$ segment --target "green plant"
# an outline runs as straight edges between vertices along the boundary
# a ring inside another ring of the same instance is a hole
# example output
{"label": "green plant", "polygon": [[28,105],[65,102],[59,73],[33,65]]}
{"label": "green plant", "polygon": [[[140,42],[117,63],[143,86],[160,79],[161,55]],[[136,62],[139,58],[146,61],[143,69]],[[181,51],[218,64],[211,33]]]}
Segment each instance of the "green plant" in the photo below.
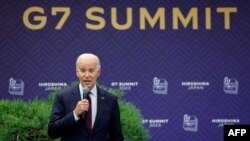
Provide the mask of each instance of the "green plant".
{"label": "green plant", "polygon": [[119,103],[120,112],[122,128],[124,135],[125,141],[144,141],[148,139],[149,137],[149,131],[145,129],[142,123],[142,116],[139,110],[131,103],[122,101],[122,98],[124,94],[123,91],[122,91],[115,89],[108,89],[104,87],[103,88],[110,92],[117,97],[118,97]]}
{"label": "green plant", "polygon": [[[13,100],[0,100],[0,141],[10,140],[13,141],[47,141],[51,140],[47,134],[47,128],[51,107],[53,103],[57,91],[53,91],[50,95],[48,99],[44,101],[37,99],[30,101],[24,101],[19,99]],[[113,89],[108,89],[111,93],[119,97],[119,102],[121,117],[122,126],[125,139],[125,141],[143,141],[149,139],[149,133],[143,126],[141,121],[142,117],[139,110],[131,103],[122,101],[121,98],[123,96],[123,92]]]}

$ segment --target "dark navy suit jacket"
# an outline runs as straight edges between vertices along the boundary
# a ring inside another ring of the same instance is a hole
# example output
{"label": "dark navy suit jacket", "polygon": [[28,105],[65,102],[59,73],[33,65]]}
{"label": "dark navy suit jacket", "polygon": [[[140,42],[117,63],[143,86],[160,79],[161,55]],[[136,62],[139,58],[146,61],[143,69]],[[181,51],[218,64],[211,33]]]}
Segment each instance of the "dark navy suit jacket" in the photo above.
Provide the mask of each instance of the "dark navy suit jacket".
{"label": "dark navy suit jacket", "polygon": [[102,89],[97,86],[97,113],[95,121],[91,135],[89,135],[85,122],[82,118],[77,121],[76,122],[74,118],[73,111],[78,101],[81,100],[79,88],[79,85],[76,85],[57,94],[52,108],[51,113],[50,119],[48,127],[48,135],[53,139],[61,137],[61,141],[124,141],[121,127],[119,109],[118,105],[117,98],[112,95],[108,92]]}

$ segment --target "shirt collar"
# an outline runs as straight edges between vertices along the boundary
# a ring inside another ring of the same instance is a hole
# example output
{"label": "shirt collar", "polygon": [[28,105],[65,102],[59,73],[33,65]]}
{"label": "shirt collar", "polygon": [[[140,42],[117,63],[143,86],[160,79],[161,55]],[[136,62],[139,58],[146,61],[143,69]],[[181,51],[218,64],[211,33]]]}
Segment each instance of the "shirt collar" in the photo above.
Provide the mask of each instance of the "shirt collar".
{"label": "shirt collar", "polygon": [[[96,83],[93,88],[90,90],[91,94],[92,95],[96,97],[97,95],[97,88]],[[83,92],[83,85],[82,87],[81,83],[79,83],[79,86],[80,94],[84,93]]]}
{"label": "shirt collar", "polygon": [[96,97],[97,95],[97,88],[96,83],[94,86],[90,91],[92,95]]}

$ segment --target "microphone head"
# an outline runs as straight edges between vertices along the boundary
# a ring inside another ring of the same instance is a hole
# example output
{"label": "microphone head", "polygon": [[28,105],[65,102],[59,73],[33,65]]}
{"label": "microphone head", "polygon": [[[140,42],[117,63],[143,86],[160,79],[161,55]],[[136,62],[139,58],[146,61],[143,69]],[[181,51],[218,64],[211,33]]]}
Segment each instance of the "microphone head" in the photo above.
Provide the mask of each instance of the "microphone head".
{"label": "microphone head", "polygon": [[88,92],[90,91],[88,87],[83,87],[82,91],[83,89],[83,98],[86,98]]}

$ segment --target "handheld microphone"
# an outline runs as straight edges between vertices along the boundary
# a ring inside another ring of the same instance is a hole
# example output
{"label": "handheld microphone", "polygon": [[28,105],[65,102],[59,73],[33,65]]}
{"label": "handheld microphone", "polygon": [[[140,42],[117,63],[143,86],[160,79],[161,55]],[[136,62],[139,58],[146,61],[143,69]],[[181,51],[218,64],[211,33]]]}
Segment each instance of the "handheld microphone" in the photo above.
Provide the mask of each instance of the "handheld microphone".
{"label": "handheld microphone", "polygon": [[[82,100],[85,99],[86,99],[88,91],[89,92],[90,91],[88,87],[83,87],[82,91],[83,90],[82,96]],[[82,118],[83,120],[85,116],[85,112],[83,112],[82,114]]]}
{"label": "handheld microphone", "polygon": [[86,99],[88,91],[89,92],[90,91],[88,87],[83,87],[82,91],[83,90],[82,96],[82,100],[85,99]]}

